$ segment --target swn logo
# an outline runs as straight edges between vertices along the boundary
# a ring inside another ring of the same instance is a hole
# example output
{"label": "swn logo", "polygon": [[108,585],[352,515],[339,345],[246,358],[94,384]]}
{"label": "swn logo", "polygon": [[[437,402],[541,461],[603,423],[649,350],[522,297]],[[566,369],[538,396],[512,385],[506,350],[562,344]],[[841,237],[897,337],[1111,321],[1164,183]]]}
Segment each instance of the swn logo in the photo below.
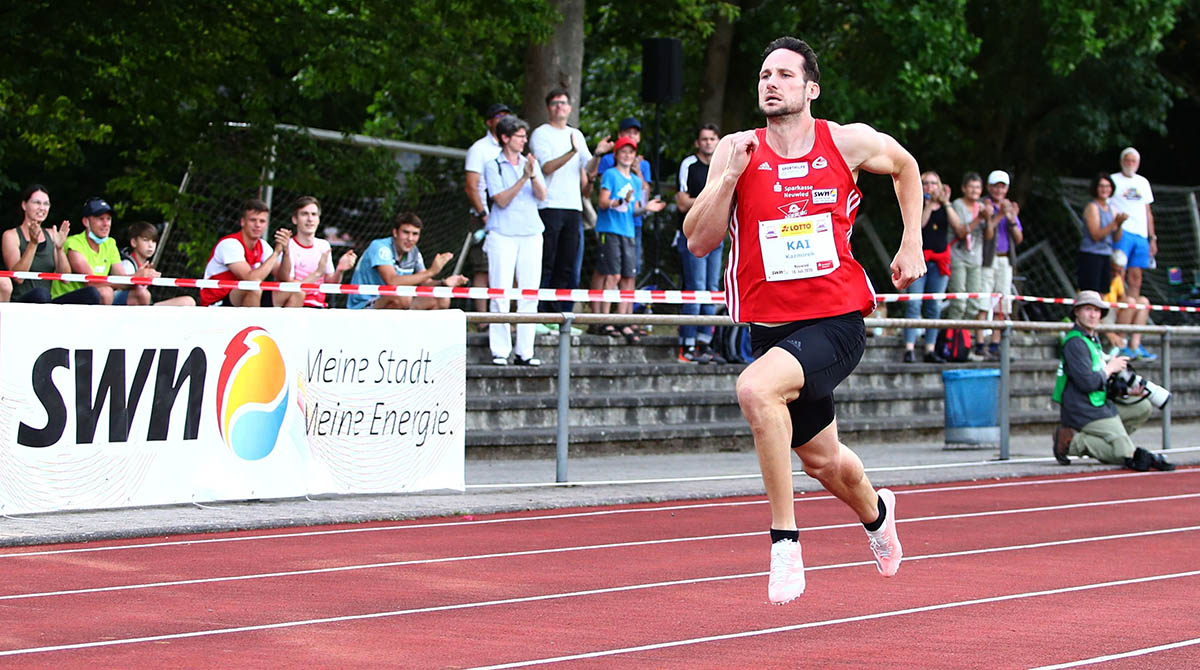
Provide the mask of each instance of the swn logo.
{"label": "swn logo", "polygon": [[58,443],[64,432],[68,415],[64,395],[56,385],[52,375],[56,368],[74,369],[74,405],[76,412],[76,444],[91,444],[94,440],[100,412],[109,402],[109,424],[108,439],[110,443],[126,442],[156,357],[157,361],[147,437],[147,441],[165,441],[168,437],[172,410],[184,383],[189,383],[184,440],[197,440],[207,363],[203,350],[195,347],[179,366],[179,349],[143,350],[129,385],[126,374],[127,352],[123,349],[110,349],[97,385],[93,386],[94,351],[87,350],[70,351],[62,347],[44,351],[33,364],[32,387],[47,416],[45,427],[36,428],[21,422],[17,434],[18,444],[30,447],[47,447]]}
{"label": "swn logo", "polygon": [[267,331],[258,327],[249,327],[238,333],[226,348],[217,386],[217,420],[221,436],[236,455],[245,460],[257,460],[265,457],[273,450],[287,410],[288,390],[284,360],[277,344]]}

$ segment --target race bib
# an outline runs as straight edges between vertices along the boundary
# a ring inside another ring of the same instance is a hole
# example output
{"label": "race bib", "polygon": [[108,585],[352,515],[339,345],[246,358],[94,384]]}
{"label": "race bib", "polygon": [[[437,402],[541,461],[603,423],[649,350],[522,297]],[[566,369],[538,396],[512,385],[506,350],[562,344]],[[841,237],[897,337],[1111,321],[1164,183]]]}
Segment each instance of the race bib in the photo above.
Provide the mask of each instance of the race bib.
{"label": "race bib", "polygon": [[827,212],[815,215],[759,222],[759,233],[764,269],[764,275],[767,281],[780,281],[823,276],[836,270],[840,265],[835,243],[831,213]]}

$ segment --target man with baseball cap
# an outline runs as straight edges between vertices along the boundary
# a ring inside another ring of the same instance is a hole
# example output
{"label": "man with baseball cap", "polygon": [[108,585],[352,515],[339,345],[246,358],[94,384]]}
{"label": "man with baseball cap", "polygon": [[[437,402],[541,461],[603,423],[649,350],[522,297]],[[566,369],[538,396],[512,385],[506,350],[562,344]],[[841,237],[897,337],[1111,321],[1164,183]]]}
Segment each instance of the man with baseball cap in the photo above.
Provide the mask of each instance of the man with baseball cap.
{"label": "man with baseball cap", "polygon": [[[468,150],[465,162],[464,189],[471,207],[470,212],[471,219],[470,226],[471,231],[482,231],[486,223],[488,212],[486,189],[482,176],[485,164],[498,156],[501,150],[499,142],[495,134],[495,128],[500,119],[511,114],[511,109],[503,103],[493,103],[484,110],[483,115],[487,131],[484,136],[475,141]],[[480,238],[473,242],[466,259],[466,264],[472,273],[472,285],[488,287],[488,260]],[[487,300],[478,299],[474,301],[476,311],[487,311]]]}
{"label": "man with baseball cap", "polygon": [[[1176,467],[1161,456],[1133,444],[1129,436],[1148,420],[1151,410],[1151,403],[1145,399],[1129,404],[1115,405],[1108,396],[1108,379],[1126,369],[1129,359],[1123,356],[1105,357],[1095,330],[1110,307],[1096,291],[1084,290],[1075,297],[1072,312],[1074,327],[1065,334],[1061,347],[1061,357],[1052,399],[1060,405],[1060,425],[1054,433],[1053,453],[1059,464],[1070,464],[1070,456],[1089,456],[1103,463],[1116,464],[1138,471],[1156,470],[1172,470]],[[1135,395],[1140,389],[1130,389]]]}
{"label": "man with baseball cap", "polygon": [[[1013,275],[1012,256],[1015,256],[1015,246],[1023,241],[1023,230],[1019,216],[1019,205],[1007,197],[1010,184],[1009,174],[1002,170],[993,170],[987,177],[987,195],[983,200],[982,210],[986,217],[985,242],[980,292],[1000,294],[1001,298],[993,314],[996,320],[1006,320],[1011,311],[1011,290]],[[999,330],[994,330],[987,352],[987,358],[994,360],[999,360]],[[977,344],[977,353],[983,355],[982,342]]]}
{"label": "man with baseball cap", "polygon": [[[85,201],[82,211],[83,232],[68,237],[63,246],[72,272],[81,274],[126,276],[116,242],[111,236],[113,208],[104,198],[92,197]],[[150,304],[150,296],[146,286],[138,286],[125,290],[115,291],[112,285],[95,285],[101,304],[130,304],[143,305]],[[51,288],[51,298],[56,299],[86,286],[81,282],[54,281]]]}

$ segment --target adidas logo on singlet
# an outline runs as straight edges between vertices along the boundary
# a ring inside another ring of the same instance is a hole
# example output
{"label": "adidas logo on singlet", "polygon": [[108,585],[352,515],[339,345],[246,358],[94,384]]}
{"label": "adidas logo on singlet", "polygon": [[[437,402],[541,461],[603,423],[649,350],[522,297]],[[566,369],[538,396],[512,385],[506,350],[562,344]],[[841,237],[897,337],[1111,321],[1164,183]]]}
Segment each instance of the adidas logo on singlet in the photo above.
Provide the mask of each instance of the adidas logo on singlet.
{"label": "adidas logo on singlet", "polygon": [[771,171],[772,169],[768,162],[765,161],[759,165],[758,170],[761,171]]}

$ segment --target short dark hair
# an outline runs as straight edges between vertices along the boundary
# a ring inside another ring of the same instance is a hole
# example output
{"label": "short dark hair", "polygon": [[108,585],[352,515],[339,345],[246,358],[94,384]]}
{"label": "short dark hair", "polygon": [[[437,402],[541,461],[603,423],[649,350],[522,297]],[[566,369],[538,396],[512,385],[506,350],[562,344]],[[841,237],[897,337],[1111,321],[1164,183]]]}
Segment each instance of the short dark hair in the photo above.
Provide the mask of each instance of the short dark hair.
{"label": "short dark hair", "polygon": [[1098,198],[1098,188],[1101,181],[1108,181],[1115,191],[1115,184],[1110,176],[1103,172],[1099,172],[1091,181],[1088,192],[1095,198]]}
{"label": "short dark hair", "polygon": [[528,134],[529,130],[529,124],[525,121],[514,115],[508,115],[501,118],[497,124],[495,130],[497,137],[512,137],[518,131],[524,129]]}
{"label": "short dark hair", "polygon": [[969,171],[964,174],[962,179],[961,186],[966,186],[969,182],[974,181],[979,181],[982,186],[983,179],[980,173],[973,171]]}
{"label": "short dark hair", "polygon": [[790,50],[802,56],[804,60],[804,76],[806,81],[819,82],[820,75],[816,53],[807,43],[797,38],[789,36],[783,36],[774,40],[767,46],[762,55],[764,61],[768,55],[777,50],[782,49]]}
{"label": "short dark hair", "polygon": [[319,212],[321,208],[318,199],[312,196],[301,196],[294,201],[290,209],[291,215],[295,215],[298,210],[310,204],[315,204],[317,207]]}
{"label": "short dark hair", "polygon": [[695,136],[698,139],[702,131],[706,130],[710,130],[719,136],[720,136],[719,128],[716,124],[712,123],[706,123],[701,125],[697,128]]}
{"label": "short dark hair", "polygon": [[243,201],[240,209],[243,219],[246,214],[253,212],[270,212],[270,206],[263,200],[259,198],[250,198]]}
{"label": "short dark hair", "polygon": [[157,242],[159,238],[159,232],[157,227],[153,224],[143,221],[138,221],[129,224],[126,229],[126,239],[130,241],[137,238],[146,238]]}
{"label": "short dark hair", "polygon": [[31,184],[24,189],[21,194],[21,202],[28,202],[33,195],[35,193],[40,191],[49,194],[48,189],[44,186],[40,184]]}
{"label": "short dark hair", "polygon": [[571,98],[569,93],[565,88],[557,87],[550,90],[547,94],[545,100],[546,106],[549,106],[551,101],[555,98],[562,96],[565,96],[570,103]]}
{"label": "short dark hair", "polygon": [[410,225],[420,229],[424,228],[421,219],[413,212],[407,210],[396,215],[393,222],[392,230],[397,230],[403,225]]}

